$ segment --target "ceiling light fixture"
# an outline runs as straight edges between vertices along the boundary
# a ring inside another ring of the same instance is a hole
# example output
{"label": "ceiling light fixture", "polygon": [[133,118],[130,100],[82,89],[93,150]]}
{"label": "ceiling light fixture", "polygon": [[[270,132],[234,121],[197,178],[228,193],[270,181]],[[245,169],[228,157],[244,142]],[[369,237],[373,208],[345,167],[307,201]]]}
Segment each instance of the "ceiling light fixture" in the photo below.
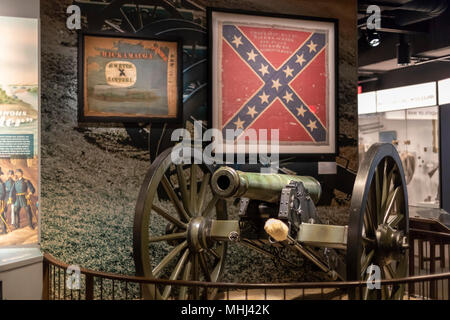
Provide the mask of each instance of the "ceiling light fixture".
{"label": "ceiling light fixture", "polygon": [[374,29],[367,29],[366,35],[366,39],[368,43],[371,47],[375,47],[379,45],[381,42],[380,36],[378,32]]}
{"label": "ceiling light fixture", "polygon": [[411,48],[409,42],[408,42],[405,34],[400,34],[399,37],[399,41],[397,44],[397,64],[400,66],[408,66],[411,62]]}

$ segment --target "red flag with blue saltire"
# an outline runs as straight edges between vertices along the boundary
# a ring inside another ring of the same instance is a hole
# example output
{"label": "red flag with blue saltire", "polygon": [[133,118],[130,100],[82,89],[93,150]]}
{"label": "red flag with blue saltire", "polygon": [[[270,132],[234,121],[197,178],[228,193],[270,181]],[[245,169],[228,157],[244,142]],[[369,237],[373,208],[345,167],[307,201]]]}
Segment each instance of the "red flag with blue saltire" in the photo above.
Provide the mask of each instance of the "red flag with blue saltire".
{"label": "red flag with blue saltire", "polygon": [[227,129],[279,129],[280,144],[327,144],[329,139],[328,104],[329,99],[327,53],[328,40],[326,32],[314,31],[303,31],[271,27],[241,25],[224,22],[221,26],[222,43],[221,70],[221,104],[220,125],[224,135]]}

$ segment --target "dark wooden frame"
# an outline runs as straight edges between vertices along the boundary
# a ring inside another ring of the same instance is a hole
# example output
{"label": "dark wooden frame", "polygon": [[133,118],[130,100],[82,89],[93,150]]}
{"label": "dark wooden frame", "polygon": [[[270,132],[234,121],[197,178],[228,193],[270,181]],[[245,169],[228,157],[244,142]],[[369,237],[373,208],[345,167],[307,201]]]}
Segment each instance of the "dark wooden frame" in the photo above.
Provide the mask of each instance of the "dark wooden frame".
{"label": "dark wooden frame", "polygon": [[329,153],[284,153],[280,152],[280,157],[296,157],[301,156],[302,159],[316,161],[334,161],[339,152],[338,142],[339,132],[339,51],[339,36],[338,19],[308,16],[283,14],[263,12],[221,8],[211,7],[207,7],[208,31],[208,57],[209,61],[208,66],[208,90],[209,94],[208,99],[208,104],[210,107],[208,110],[208,127],[213,128],[213,73],[213,52],[212,48],[213,44],[212,31],[212,16],[213,12],[218,12],[227,13],[248,15],[266,17],[305,20],[321,22],[328,22],[333,24],[334,32],[334,75],[334,92],[335,115],[334,119],[335,123],[335,128],[334,132],[335,136],[335,142],[334,151]]}
{"label": "dark wooden frame", "polygon": [[[183,89],[183,68],[182,41],[177,38],[154,38],[138,36],[127,34],[126,36],[107,33],[85,32],[79,32],[78,35],[78,122],[110,122],[119,123],[123,122],[132,123],[144,123],[167,122],[180,122],[182,117]],[[177,43],[177,106],[176,115],[171,117],[151,116],[144,116],[140,115],[132,116],[90,116],[85,114],[84,109],[84,53],[85,49],[84,40],[85,36],[91,36],[109,38],[127,39],[151,41],[160,41]]]}

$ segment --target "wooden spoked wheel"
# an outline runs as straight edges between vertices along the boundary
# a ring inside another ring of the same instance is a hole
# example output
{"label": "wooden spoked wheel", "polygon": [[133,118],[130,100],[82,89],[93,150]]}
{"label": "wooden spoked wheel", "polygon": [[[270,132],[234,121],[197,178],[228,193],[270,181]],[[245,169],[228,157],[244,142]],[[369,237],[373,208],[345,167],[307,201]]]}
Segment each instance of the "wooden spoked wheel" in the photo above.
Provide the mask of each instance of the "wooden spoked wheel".
{"label": "wooden spoked wheel", "polygon": [[[381,280],[407,277],[408,248],[408,202],[405,178],[400,158],[394,146],[390,144],[374,144],[367,152],[358,172],[354,187],[351,201],[349,227],[347,245],[347,280],[374,280],[379,274]],[[353,299],[402,299],[404,294],[404,285],[397,285],[393,286],[381,286],[380,290],[373,286],[365,286],[360,289],[350,291],[349,296]]]}
{"label": "wooden spoked wheel", "polygon": [[[213,169],[201,163],[201,155],[196,155],[192,149],[192,158],[184,164],[174,164],[171,155],[173,147],[162,152],[151,165],[140,190],[135,211],[133,240],[135,265],[137,275],[150,278],[188,281],[192,280],[214,282],[219,280],[223,269],[227,244],[223,241],[215,241],[204,236],[209,230],[208,219],[227,220],[227,215],[225,202],[212,194],[210,186],[210,179]],[[167,285],[142,285],[143,297],[147,299],[182,299],[213,298],[217,290],[196,288],[178,287]],[[159,199],[158,194],[165,193],[168,200]]]}

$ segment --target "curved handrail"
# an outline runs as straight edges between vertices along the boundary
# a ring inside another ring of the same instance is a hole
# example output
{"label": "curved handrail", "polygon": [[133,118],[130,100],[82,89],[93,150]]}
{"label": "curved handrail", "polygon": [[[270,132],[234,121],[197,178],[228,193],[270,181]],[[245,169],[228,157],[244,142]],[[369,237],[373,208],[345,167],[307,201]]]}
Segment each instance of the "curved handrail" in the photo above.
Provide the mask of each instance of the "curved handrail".
{"label": "curved handrail", "polygon": [[[281,289],[332,288],[340,289],[345,288],[355,288],[367,285],[366,281],[355,281],[315,282],[285,283],[240,283],[218,282],[187,281],[181,280],[155,279],[142,277],[117,274],[92,270],[85,268],[80,268],[81,273],[89,276],[113,280],[138,283],[143,284],[156,284],[171,285],[195,287],[214,288],[241,289]],[[446,279],[450,279],[450,272],[445,273],[429,275],[424,275],[380,281],[380,285],[389,285],[411,283],[416,282],[433,281]],[[44,261],[61,268],[66,269],[69,265],[58,260],[50,254],[44,252]]]}

